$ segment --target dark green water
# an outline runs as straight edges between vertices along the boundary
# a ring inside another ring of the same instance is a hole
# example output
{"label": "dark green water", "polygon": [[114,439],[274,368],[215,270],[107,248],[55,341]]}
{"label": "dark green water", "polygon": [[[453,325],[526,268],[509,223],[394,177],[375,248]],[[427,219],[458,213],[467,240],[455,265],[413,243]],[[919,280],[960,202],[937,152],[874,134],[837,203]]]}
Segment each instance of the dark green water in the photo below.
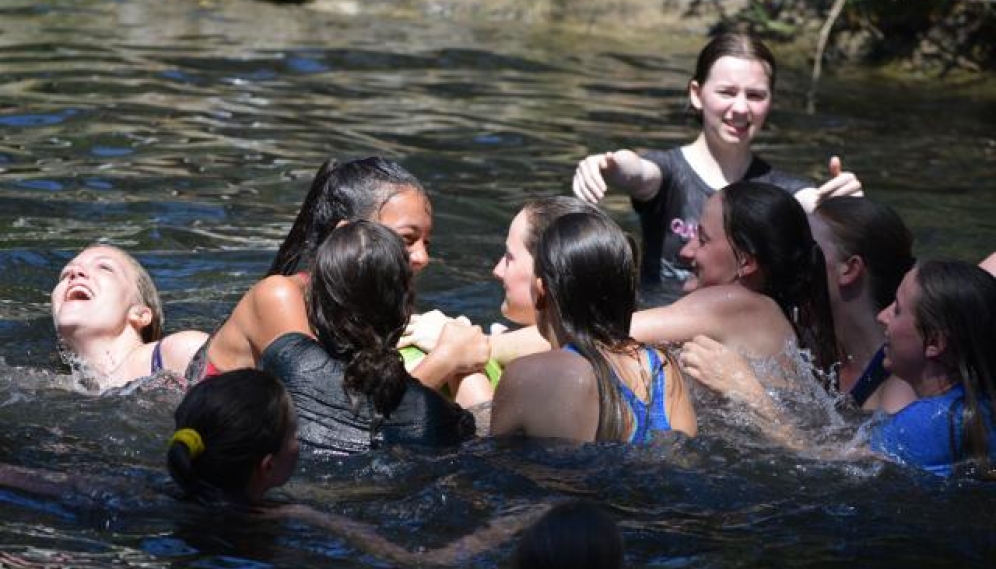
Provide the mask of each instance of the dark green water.
{"label": "dark green water", "polygon": [[[276,523],[205,515],[172,501],[160,462],[175,395],[159,393],[100,400],[53,389],[56,354],[47,296],[63,263],[87,243],[106,238],[130,250],[150,269],[165,298],[169,329],[212,329],[246,288],[264,272],[318,165],[329,155],[346,159],[381,153],[402,163],[429,187],[435,207],[434,262],[419,280],[420,303],[487,323],[497,319],[501,291],[489,273],[503,246],[508,221],[526,198],[568,192],[575,161],[590,152],[622,147],[667,147],[691,140],[695,131],[684,115],[684,89],[701,37],[646,29],[628,31],[575,21],[552,23],[512,10],[469,19],[441,4],[324,2],[325,10],[241,1],[146,0],[6,1],[0,8],[0,358],[0,462],[101,478],[104,490],[45,498],[0,488],[0,553],[55,566],[224,566],[385,567],[392,562],[304,521]],[[996,559],[996,491],[974,483],[944,483],[869,459],[839,459],[854,429],[825,434],[833,462],[752,445],[752,437],[727,424],[691,443],[667,441],[637,450],[609,444],[578,449],[481,441],[453,453],[429,454],[390,450],[344,460],[309,457],[283,497],[375,525],[384,536],[409,549],[442,545],[520,507],[572,497],[590,497],[606,503],[623,527],[631,567],[881,567],[984,566]],[[918,236],[918,255],[979,259],[996,247],[996,96],[989,81],[976,84],[888,79],[857,71],[825,80],[817,113],[804,113],[807,69],[781,69],[775,109],[757,149],[780,168],[821,178],[829,153],[840,153],[871,195],[897,207]],[[511,546],[499,543],[464,564],[483,567],[504,566]],[[637,227],[625,201],[616,195],[606,203],[625,227]]]}

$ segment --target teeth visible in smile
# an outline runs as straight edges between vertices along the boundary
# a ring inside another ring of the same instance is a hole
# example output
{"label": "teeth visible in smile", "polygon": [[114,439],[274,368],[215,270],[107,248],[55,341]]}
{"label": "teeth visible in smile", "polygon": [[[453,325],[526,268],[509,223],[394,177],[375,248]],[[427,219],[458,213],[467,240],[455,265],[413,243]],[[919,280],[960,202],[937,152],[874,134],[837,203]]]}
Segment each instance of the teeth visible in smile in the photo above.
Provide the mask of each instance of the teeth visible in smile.
{"label": "teeth visible in smile", "polygon": [[66,295],[66,300],[89,300],[93,297],[91,291],[82,285],[78,285],[68,289]]}

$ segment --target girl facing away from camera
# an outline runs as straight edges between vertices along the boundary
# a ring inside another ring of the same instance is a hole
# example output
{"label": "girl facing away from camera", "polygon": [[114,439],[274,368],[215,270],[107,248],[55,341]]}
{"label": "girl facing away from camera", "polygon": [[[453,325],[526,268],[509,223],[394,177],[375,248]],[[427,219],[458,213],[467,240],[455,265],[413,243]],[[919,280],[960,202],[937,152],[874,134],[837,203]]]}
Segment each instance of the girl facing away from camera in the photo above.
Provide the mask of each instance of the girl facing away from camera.
{"label": "girl facing away from camera", "polygon": [[335,228],[317,249],[305,294],[309,324],[313,335],[290,331],[274,339],[260,356],[259,366],[277,375],[285,384],[300,413],[300,439],[309,447],[334,453],[352,453],[387,444],[408,444],[424,446],[454,445],[475,435],[474,416],[409,375],[396,344],[411,314],[414,302],[413,272],[402,240],[392,229],[375,222],[360,220]]}
{"label": "girl facing away from camera", "polygon": [[491,434],[496,435],[521,433],[533,437],[553,437],[587,441],[614,441],[645,442],[657,432],[676,430],[693,437],[696,433],[696,415],[680,373],[668,354],[633,340],[628,333],[636,302],[637,270],[633,253],[634,245],[611,219],[597,212],[565,214],[552,222],[540,236],[529,285],[538,329],[554,349],[514,360],[506,370],[496,392],[492,409]]}

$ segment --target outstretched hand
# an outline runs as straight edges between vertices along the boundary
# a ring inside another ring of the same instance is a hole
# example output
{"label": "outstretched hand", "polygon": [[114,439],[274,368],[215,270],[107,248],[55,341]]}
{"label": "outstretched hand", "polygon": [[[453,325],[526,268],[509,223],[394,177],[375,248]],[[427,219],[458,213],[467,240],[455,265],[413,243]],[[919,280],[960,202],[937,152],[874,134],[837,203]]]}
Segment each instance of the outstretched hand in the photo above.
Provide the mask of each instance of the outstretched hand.
{"label": "outstretched hand", "polygon": [[818,188],[807,188],[796,193],[795,196],[807,213],[811,213],[825,200],[832,197],[848,196],[855,197],[864,196],[862,183],[853,172],[843,171],[842,161],[835,155],[829,159],[828,168],[830,179]]}
{"label": "outstretched hand", "polygon": [[626,187],[639,177],[641,170],[641,159],[635,152],[628,150],[622,150],[615,152],[610,152],[588,156],[579,162],[573,180],[573,192],[580,199],[596,204],[604,198],[610,186]]}

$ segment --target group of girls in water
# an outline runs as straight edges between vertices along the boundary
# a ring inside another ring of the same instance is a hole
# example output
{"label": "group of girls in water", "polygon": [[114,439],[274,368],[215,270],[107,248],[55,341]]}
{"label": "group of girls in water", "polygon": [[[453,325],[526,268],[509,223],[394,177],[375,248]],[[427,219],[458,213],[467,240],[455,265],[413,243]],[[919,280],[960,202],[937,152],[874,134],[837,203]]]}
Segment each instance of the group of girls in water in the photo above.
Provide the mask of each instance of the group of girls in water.
{"label": "group of girls in water", "polygon": [[[206,488],[232,500],[258,501],[266,490],[288,480],[300,445],[317,451],[348,454],[387,444],[455,445],[481,432],[592,441],[644,442],[672,430],[693,438],[699,432],[693,393],[696,383],[777,419],[769,391],[817,381],[831,394],[844,393],[858,407],[888,413],[871,434],[873,451],[945,475],[966,464],[978,475],[992,476],[996,449],[992,403],[996,370],[996,278],[977,266],[955,261],[913,261],[911,234],[892,209],[860,197],[861,183],[831,159],[831,180],[819,186],[773,169],[751,151],[751,141],[764,124],[773,96],[776,63],[767,48],[749,35],[719,35],[701,53],[688,95],[702,128],[693,144],[664,152],[617,151],[581,159],[574,177],[574,196],[532,200],[511,220],[504,254],[493,270],[506,292],[500,311],[520,330],[490,335],[462,319],[412,319],[415,274],[428,264],[433,212],[426,189],[401,166],[380,158],[323,164],[266,277],[251,287],[212,335],[185,330],[162,338],[162,313],[155,287],[141,266],[120,249],[102,245],[87,248],[66,266],[51,298],[58,337],[106,388],[162,371],[180,375],[191,385],[177,415],[169,452],[169,472],[191,494],[204,495]],[[615,188],[629,193],[643,229],[642,266],[636,243],[594,203]],[[667,305],[638,310],[636,288],[643,281],[665,281],[681,288],[682,297]],[[406,335],[419,336],[424,357],[407,365],[397,347]],[[506,366],[499,382],[483,373],[490,361]],[[490,416],[470,414],[465,408],[490,400]],[[776,362],[761,371],[757,361]]]}

